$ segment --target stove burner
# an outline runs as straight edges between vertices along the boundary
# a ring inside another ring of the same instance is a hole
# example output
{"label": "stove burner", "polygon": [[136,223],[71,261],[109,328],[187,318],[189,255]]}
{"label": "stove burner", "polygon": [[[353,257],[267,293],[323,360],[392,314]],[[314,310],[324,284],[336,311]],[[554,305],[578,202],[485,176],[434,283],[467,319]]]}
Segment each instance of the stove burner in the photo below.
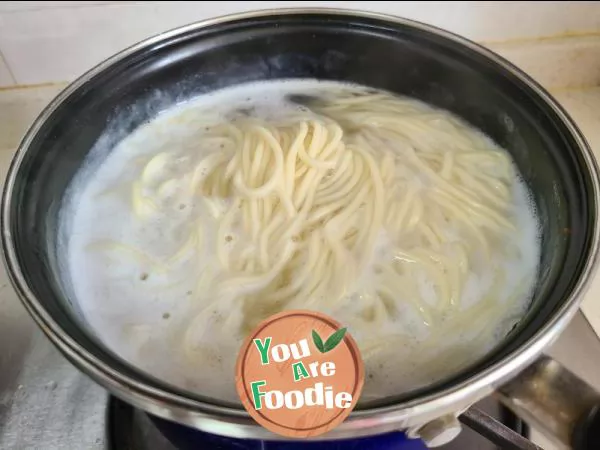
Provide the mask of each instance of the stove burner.
{"label": "stove burner", "polygon": [[[401,433],[390,433],[380,436],[343,441],[305,442],[273,442],[233,439],[205,433],[180,425],[155,418],[111,396],[107,408],[107,450],[259,450],[426,450],[425,446],[419,441],[406,440]],[[465,450],[469,449],[490,450],[499,448],[484,437],[467,428],[464,428],[459,437],[449,444],[442,446],[439,450]],[[491,399],[487,399],[477,405],[477,407],[498,418],[506,425],[526,437],[528,433],[526,425],[514,415]]]}
{"label": "stove burner", "polygon": [[421,441],[409,440],[400,432],[393,433],[372,437],[339,441],[308,442],[294,441],[266,441],[234,439],[205,433],[200,431],[152,417],[111,396],[108,403],[107,416],[107,437],[108,449],[113,450],[121,449],[134,450],[223,450],[427,450]]}

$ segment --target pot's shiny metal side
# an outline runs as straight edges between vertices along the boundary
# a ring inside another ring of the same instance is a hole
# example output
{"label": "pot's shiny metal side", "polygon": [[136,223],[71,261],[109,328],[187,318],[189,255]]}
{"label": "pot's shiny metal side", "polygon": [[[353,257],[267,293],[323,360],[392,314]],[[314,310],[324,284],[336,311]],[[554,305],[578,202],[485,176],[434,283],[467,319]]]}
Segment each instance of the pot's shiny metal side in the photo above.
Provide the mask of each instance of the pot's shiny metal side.
{"label": "pot's shiny metal side", "polygon": [[[4,191],[2,207],[2,238],[4,259],[11,280],[21,300],[33,318],[48,337],[72,363],[114,394],[130,403],[155,415],[213,433],[240,438],[281,439],[256,424],[245,411],[203,402],[160,388],[152,387],[136,378],[118,372],[108,363],[90,354],[62,330],[60,326],[30,290],[19,267],[14,239],[11,235],[11,200],[20,167],[36,134],[54,110],[74,92],[83,87],[89,79],[143,48],[158,45],[164,40],[191,31],[237,19],[284,14],[318,14],[323,12],[343,16],[379,19],[433,33],[459,46],[467,47],[494,62],[526,84],[530,90],[546,102],[565,125],[578,144],[593,185],[593,198],[596,212],[599,208],[600,185],[597,165],[585,139],[563,109],[536,83],[518,69],[493,53],[465,39],[433,27],[394,17],[370,13],[326,9],[294,9],[251,12],[214,19],[186,26],[149,39],[130,48],[103,62],[70,85],[41,113],[21,143],[10,169]],[[356,411],[340,426],[325,436],[327,440],[371,435],[399,429],[415,428],[438,417],[462,411],[513,377],[539,356],[544,349],[557,338],[575,314],[597,264],[600,235],[597,217],[593,217],[592,249],[576,285],[557,313],[528,341],[509,356],[448,388],[398,405]]]}

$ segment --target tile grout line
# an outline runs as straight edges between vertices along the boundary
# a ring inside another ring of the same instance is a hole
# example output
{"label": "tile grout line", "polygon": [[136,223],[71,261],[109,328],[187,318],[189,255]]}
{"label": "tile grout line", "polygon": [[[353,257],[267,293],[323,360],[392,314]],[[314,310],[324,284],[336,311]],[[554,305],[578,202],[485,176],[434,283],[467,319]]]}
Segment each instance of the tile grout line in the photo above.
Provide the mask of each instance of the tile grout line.
{"label": "tile grout line", "polygon": [[509,45],[528,44],[547,43],[559,41],[566,41],[587,38],[600,38],[600,29],[595,29],[593,30],[588,30],[579,32],[559,33],[552,35],[543,35],[531,37],[519,37],[507,39],[480,40],[476,42],[482,45]]}
{"label": "tile grout line", "polygon": [[32,89],[54,87],[60,87],[65,88],[70,82],[68,81],[50,81],[46,82],[29,84],[15,84],[7,86],[0,87],[0,96],[4,92]]}
{"label": "tile grout line", "polygon": [[554,86],[546,87],[545,89],[552,94],[557,93],[557,94],[562,93],[576,92],[596,90],[600,89],[600,84],[591,84],[589,85],[576,85]]}
{"label": "tile grout line", "polygon": [[17,85],[17,81],[15,76],[11,68],[8,63],[7,59],[5,58],[1,49],[0,50],[0,63],[3,63],[7,70],[10,77],[12,81],[13,85]]}

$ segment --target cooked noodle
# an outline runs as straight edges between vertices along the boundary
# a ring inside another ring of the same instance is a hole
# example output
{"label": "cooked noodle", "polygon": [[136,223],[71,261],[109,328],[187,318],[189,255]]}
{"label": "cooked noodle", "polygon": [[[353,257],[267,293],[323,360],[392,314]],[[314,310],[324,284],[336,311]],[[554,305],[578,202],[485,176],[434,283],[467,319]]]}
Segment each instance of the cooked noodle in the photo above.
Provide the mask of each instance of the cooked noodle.
{"label": "cooked noodle", "polygon": [[[199,151],[194,159],[172,171],[178,156],[175,149],[150,155],[131,181],[130,198],[134,219],[142,223],[173,214],[173,210],[198,206],[181,235],[179,248],[160,259],[124,242],[94,242],[94,248],[120,252],[157,270],[176,273],[182,262],[198,265],[198,280],[190,310],[194,312],[176,335],[189,358],[202,347],[198,340],[198,327],[225,311],[225,326],[242,336],[264,318],[283,309],[353,310],[357,314],[344,318],[357,336],[366,361],[393,343],[414,339],[410,330],[380,331],[403,314],[413,313],[433,332],[420,348],[422,359],[444,334],[470,326],[483,348],[496,327],[488,327],[508,304],[505,298],[504,268],[498,265],[482,302],[464,305],[470,275],[504,254],[509,260],[520,248],[505,244],[516,231],[512,188],[518,176],[507,153],[469,126],[444,112],[414,101],[382,93],[375,94],[340,88],[326,96],[304,99],[304,107],[278,117],[205,114],[194,121]],[[535,274],[533,270],[513,285],[512,300],[528,297]],[[357,285],[368,276],[367,289],[357,293]],[[208,253],[216,257],[209,265],[202,263]]]}

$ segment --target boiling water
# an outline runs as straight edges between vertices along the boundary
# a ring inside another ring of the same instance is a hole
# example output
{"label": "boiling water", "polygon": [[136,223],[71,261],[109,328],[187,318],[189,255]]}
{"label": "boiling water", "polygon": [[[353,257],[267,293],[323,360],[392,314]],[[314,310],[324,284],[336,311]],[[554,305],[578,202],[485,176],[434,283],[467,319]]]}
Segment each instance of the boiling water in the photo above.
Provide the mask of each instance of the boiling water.
{"label": "boiling water", "polygon": [[[98,144],[71,186],[62,211],[62,232],[67,236],[64,269],[81,313],[107,347],[133,364],[159,378],[198,393],[235,402],[234,365],[244,332],[237,326],[242,309],[231,302],[210,298],[207,274],[219,267],[214,243],[219,238],[217,224],[202,199],[177,197],[181,184],[189,182],[190,170],[204,155],[219,149],[219,141],[203,140],[203,117],[220,115],[224,122],[243,114],[269,121],[296,114],[307,114],[307,108],[289,100],[291,94],[329,95],[339,89],[363,92],[364,88],[306,80],[259,83],[226,89],[177,106],[140,127],[111,150]],[[523,182],[516,175],[510,184],[511,204],[509,215],[516,230],[493,244],[490,257],[484,261],[475,253],[457,306],[440,312],[435,322],[424,320],[406,297],[409,292],[395,291],[397,314],[390,314],[380,325],[368,327],[368,321],[357,322],[363,303],[373,294],[374,262],[391,258],[393,236],[380,231],[369,263],[353,285],[348,287],[340,308],[318,300],[310,307],[330,314],[349,328],[362,350],[367,376],[362,400],[398,394],[441,379],[481,357],[498,343],[528,308],[539,261],[539,239],[535,212]],[[146,175],[160,185],[164,203],[158,213],[150,202],[132,200],[132,187],[147,168]],[[419,295],[430,305],[436,305],[435,281],[424,274],[419,281]],[[504,272],[493,306],[487,295],[500,268]],[[187,241],[190,229],[201,223],[203,245]],[[175,155],[166,162],[149,168],[148,161],[160,153]],[[222,212],[230,206],[231,201],[224,198],[212,206]],[[231,231],[227,241],[244,239],[243,233]],[[414,181],[427,190],[427,182],[422,179]],[[202,313],[208,304],[212,304],[210,314]],[[518,298],[510,298],[518,287]],[[447,120],[456,120],[448,112]]]}

